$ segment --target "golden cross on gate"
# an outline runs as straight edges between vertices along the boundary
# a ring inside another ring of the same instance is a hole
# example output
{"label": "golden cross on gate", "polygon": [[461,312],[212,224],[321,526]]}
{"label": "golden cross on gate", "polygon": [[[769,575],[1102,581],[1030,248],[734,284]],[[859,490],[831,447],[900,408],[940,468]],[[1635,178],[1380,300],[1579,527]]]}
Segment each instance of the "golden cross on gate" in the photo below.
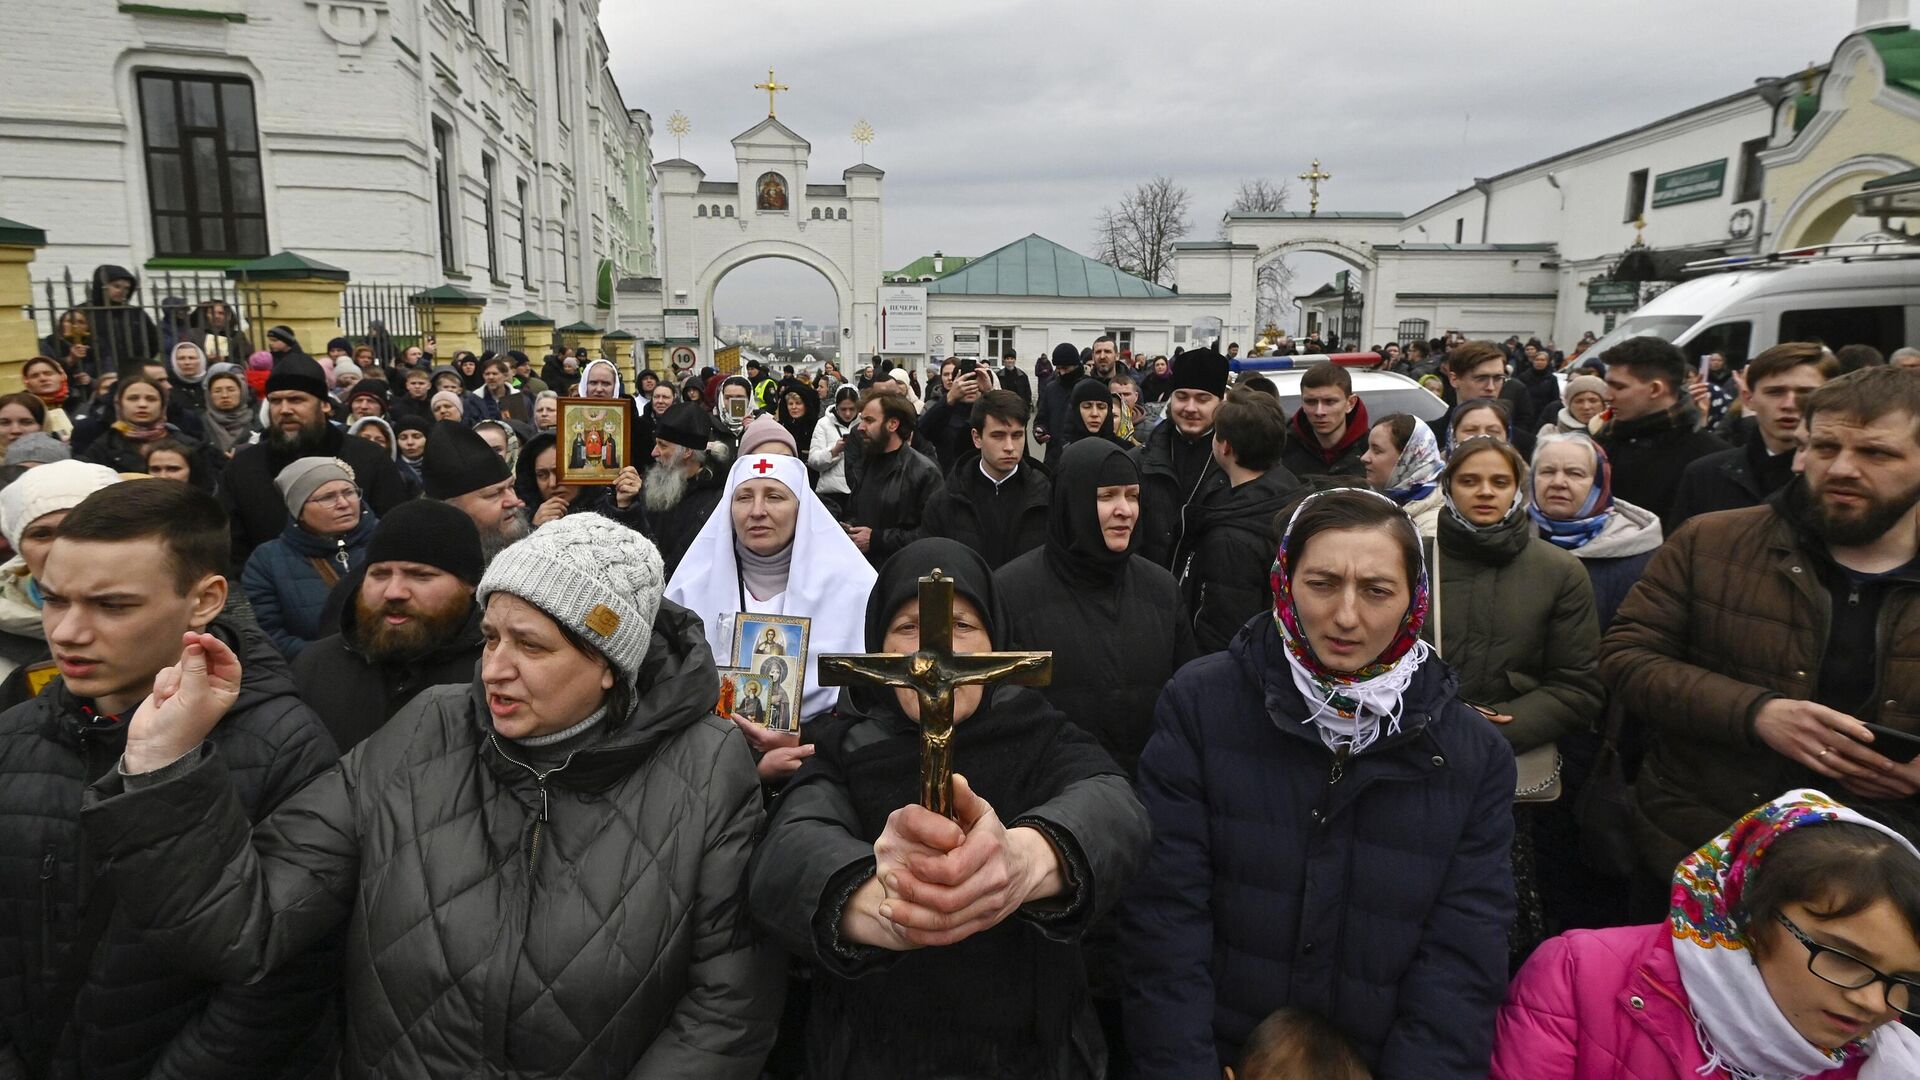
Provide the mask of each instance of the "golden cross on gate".
{"label": "golden cross on gate", "polygon": [[948,817],[952,815],[951,770],[954,698],[957,687],[1003,681],[1026,686],[1045,686],[1051,681],[1051,652],[1012,652],[955,654],[952,649],[954,581],[938,569],[920,579],[919,606],[920,649],[914,653],[832,654],[819,656],[818,671],[822,686],[844,686],[863,683],[914,690],[918,696],[922,742],[921,765],[921,806]]}
{"label": "golden cross on gate", "polygon": [[788,86],[777,83],[774,76],[774,69],[770,66],[766,82],[755,85],[754,90],[765,90],[769,96],[769,118],[775,117],[775,93],[791,90]]}
{"label": "golden cross on gate", "polygon": [[1319,159],[1314,159],[1310,171],[1301,173],[1298,178],[1309,183],[1310,189],[1310,216],[1317,215],[1320,182],[1332,179],[1331,175],[1321,171]]}

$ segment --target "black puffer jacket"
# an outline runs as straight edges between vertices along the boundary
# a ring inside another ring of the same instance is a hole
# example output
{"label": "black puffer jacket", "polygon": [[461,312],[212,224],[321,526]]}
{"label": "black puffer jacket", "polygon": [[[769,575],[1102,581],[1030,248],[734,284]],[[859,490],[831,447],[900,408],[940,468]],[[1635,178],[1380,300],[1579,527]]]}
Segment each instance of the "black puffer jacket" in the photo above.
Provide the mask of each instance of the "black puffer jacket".
{"label": "black puffer jacket", "polygon": [[1192,622],[1194,642],[1202,654],[1222,650],[1251,616],[1272,610],[1271,569],[1278,545],[1275,517],[1301,490],[1300,482],[1285,468],[1279,466],[1239,486],[1214,490],[1187,512],[1188,526],[1176,560],[1177,577]]}
{"label": "black puffer jacket", "polygon": [[904,443],[896,452],[882,454],[869,447],[862,454],[862,467],[849,499],[849,523],[873,529],[867,556],[877,568],[891,555],[922,535],[929,508],[945,486],[935,461]]}
{"label": "black puffer jacket", "polygon": [[[106,1080],[158,1077],[192,1080],[310,1075],[334,1045],[333,997],[338,956],[332,947],[293,951],[288,962],[254,985],[222,984],[188,972],[157,950],[113,897],[143,883],[107,880],[107,854],[81,829],[82,796],[90,781],[113,770],[124,746],[124,728],[110,723],[94,726],[62,680],[55,680],[42,694],[0,715],[0,1077],[30,1076]],[[298,700],[283,661],[260,631],[219,618],[211,630],[234,646],[245,666],[238,702],[208,739],[228,766],[224,807],[241,832],[334,763],[336,751],[317,717]],[[110,912],[72,1012],[54,1019],[41,1011],[73,955],[93,900]],[[76,1019],[63,1042],[54,1024]]]}
{"label": "black puffer jacket", "polygon": [[255,839],[223,793],[228,784],[223,753],[202,751],[183,768],[131,790],[113,773],[89,792],[88,833],[115,860],[115,881],[142,884],[134,917],[174,961],[246,979],[344,923],[350,934],[342,973],[345,1014],[341,1077],[755,1078],[772,1041],[782,997],[777,949],[753,939],[746,922],[743,873],[764,813],[751,755],[734,728],[709,714],[718,677],[696,616],[668,603],[658,618],[633,709],[583,735],[588,744],[536,774],[526,749],[495,736],[479,684],[429,690],[262,825]]}
{"label": "black puffer jacket", "polygon": [[1660,516],[1664,530],[1670,536],[1683,520],[1676,512],[1682,479],[1692,461],[1729,448],[1725,442],[1696,426],[1698,414],[1689,399],[1668,410],[1628,420],[1611,420],[1596,438],[1607,454],[1612,467],[1613,495]]}
{"label": "black puffer jacket", "polygon": [[293,672],[302,697],[320,717],[343,752],[357,746],[424,690],[439,685],[463,685],[471,682],[482,647],[479,606],[473,606],[456,637],[426,655],[408,662],[374,663],[356,643],[356,605],[346,602],[336,625],[340,631],[307,646],[293,662]]}

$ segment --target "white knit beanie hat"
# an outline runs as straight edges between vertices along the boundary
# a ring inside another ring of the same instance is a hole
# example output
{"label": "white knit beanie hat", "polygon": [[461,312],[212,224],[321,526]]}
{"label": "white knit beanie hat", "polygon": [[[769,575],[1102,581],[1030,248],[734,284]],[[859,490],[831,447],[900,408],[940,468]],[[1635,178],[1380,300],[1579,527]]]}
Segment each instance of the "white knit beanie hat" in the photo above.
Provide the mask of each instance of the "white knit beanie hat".
{"label": "white knit beanie hat", "polygon": [[44,515],[73,508],[94,492],[122,481],[113,468],[77,460],[65,460],[42,465],[30,470],[0,492],[0,531],[16,552],[27,526]]}
{"label": "white knit beanie hat", "polygon": [[664,564],[654,544],[641,534],[596,513],[579,512],[544,525],[495,556],[482,578],[477,596],[482,606],[493,593],[505,592],[529,602],[597,648],[631,685],[637,685],[639,670],[647,652],[665,586]]}

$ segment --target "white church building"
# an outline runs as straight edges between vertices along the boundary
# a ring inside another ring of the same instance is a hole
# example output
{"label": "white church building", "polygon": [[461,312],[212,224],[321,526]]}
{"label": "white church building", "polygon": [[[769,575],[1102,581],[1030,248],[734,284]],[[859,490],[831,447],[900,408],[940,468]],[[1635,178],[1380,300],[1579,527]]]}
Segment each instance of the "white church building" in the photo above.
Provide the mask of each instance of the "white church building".
{"label": "white church building", "polygon": [[530,307],[561,323],[604,318],[618,279],[655,274],[650,118],[624,103],[610,73],[595,0],[67,0],[41,6],[47,17],[12,18],[0,40],[0,215],[44,227],[49,242],[34,264],[36,278],[113,262],[143,272],[211,272],[287,249],[347,270],[355,282],[456,287],[487,298],[490,321]]}

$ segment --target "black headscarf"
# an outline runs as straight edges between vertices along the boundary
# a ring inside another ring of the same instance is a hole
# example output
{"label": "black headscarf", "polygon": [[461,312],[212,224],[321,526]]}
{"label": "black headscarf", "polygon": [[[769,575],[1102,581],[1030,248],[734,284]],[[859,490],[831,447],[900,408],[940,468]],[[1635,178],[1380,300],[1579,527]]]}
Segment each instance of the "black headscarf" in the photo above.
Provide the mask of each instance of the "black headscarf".
{"label": "black headscarf", "polygon": [[[775,398],[773,411],[778,423],[792,436],[802,461],[807,457],[814,429],[820,416],[821,408],[819,395],[813,388],[798,378],[790,377],[780,382]],[[803,416],[799,419],[790,418],[785,399],[788,393],[798,394],[803,404]]]}
{"label": "black headscarf", "polygon": [[881,567],[868,600],[865,621],[867,649],[878,653],[886,636],[888,622],[898,607],[919,595],[919,580],[937,568],[955,581],[956,596],[969,599],[987,621],[987,628],[995,645],[1008,639],[1005,616],[994,589],[992,571],[978,553],[959,542],[944,538],[921,538],[892,555]]}
{"label": "black headscarf", "polygon": [[[1114,406],[1108,386],[1104,380],[1088,377],[1077,382],[1070,391],[1067,424],[1070,435],[1069,442],[1076,443],[1083,440],[1096,437],[1111,441],[1116,439],[1114,427]],[[1101,402],[1107,405],[1106,419],[1098,432],[1088,432],[1080,413],[1080,406],[1087,402]]]}
{"label": "black headscarf", "polygon": [[1103,439],[1087,439],[1071,445],[1062,456],[1053,480],[1045,558],[1053,574],[1074,585],[1089,588],[1110,586],[1130,559],[1140,536],[1137,525],[1127,551],[1113,552],[1107,547],[1098,522],[1097,491],[1104,486],[1137,485],[1141,482],[1138,467],[1124,451]]}

